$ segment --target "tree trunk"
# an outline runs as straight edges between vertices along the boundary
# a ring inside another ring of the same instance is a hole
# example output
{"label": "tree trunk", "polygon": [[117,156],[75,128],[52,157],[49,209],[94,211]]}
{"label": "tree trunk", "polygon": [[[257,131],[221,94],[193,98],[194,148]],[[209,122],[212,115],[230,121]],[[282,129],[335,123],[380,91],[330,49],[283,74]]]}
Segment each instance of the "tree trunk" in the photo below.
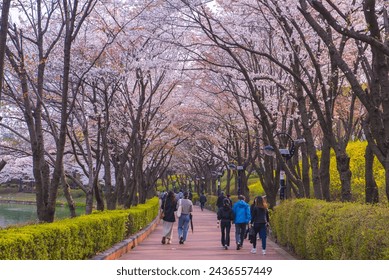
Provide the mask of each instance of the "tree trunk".
{"label": "tree trunk", "polygon": [[[48,192],[47,211],[48,211],[49,219],[43,221],[52,222],[54,218],[58,188],[63,172],[63,162],[64,150],[66,142],[67,132],[67,122],[69,114],[68,110],[69,106],[68,100],[69,92],[71,60],[71,50],[74,25],[71,24],[72,18],[67,18],[64,20],[68,21],[65,30],[63,53],[64,53],[63,62],[63,77],[62,81],[61,104],[59,134],[56,140],[56,155],[52,177]],[[45,64],[43,63],[38,66],[38,68],[43,68],[41,71],[42,75],[38,75],[38,87],[41,87],[41,96],[43,96],[43,82]],[[67,17],[70,15],[65,13]],[[39,81],[40,77],[43,81]],[[41,57],[42,61],[45,58]]]}
{"label": "tree trunk", "polygon": [[319,160],[317,154],[316,148],[312,145],[311,144],[310,153],[310,160],[312,172],[312,181],[314,193],[314,197],[317,199],[323,199],[324,197],[322,182],[320,174],[319,164]]}
{"label": "tree trunk", "polygon": [[88,191],[86,193],[86,206],[85,210],[86,214],[91,214],[93,210],[93,188],[88,188]]}
{"label": "tree trunk", "polygon": [[215,195],[217,194],[216,180],[212,178],[212,188],[211,186],[212,190],[212,194]]}
{"label": "tree trunk", "polygon": [[103,211],[105,208],[102,191],[100,187],[97,179],[98,179],[97,175],[95,175],[96,177],[94,180],[93,186],[94,190],[94,194],[96,199],[96,209],[100,211]]}
{"label": "tree trunk", "polygon": [[248,186],[248,177],[245,170],[242,170],[240,171],[241,175],[241,194],[245,196],[247,202],[248,201],[250,200],[250,194]]}
{"label": "tree trunk", "polygon": [[348,155],[343,151],[341,151],[337,156],[336,154],[337,169],[339,173],[340,177],[341,185],[341,200],[344,201],[351,201],[351,178],[352,174],[350,168],[350,159]]}
{"label": "tree trunk", "polygon": [[[309,161],[305,164],[310,164],[312,172],[312,182],[315,199],[323,199],[324,194],[323,190],[320,170],[319,165],[319,160],[313,138],[311,130],[308,123],[304,127],[303,133],[303,137],[306,141],[306,142],[303,148],[306,149],[309,159]],[[307,188],[307,183],[309,182],[304,181],[305,188]],[[305,197],[310,197],[310,193],[308,191],[308,196]],[[309,190],[310,188],[310,184],[308,184]],[[327,193],[329,190],[329,184],[328,187]],[[305,176],[303,174],[303,181]],[[329,196],[329,192],[327,195]],[[329,169],[329,164],[328,167]]]}
{"label": "tree trunk", "polygon": [[117,198],[115,194],[115,192],[112,185],[111,174],[111,165],[109,152],[108,147],[108,143],[107,139],[106,134],[107,133],[103,132],[102,143],[103,141],[103,156],[104,172],[105,194],[107,208],[108,210],[112,210],[116,209]]}
{"label": "tree trunk", "polygon": [[378,203],[379,199],[378,193],[378,189],[374,176],[373,168],[374,166],[374,155],[370,147],[370,145],[367,145],[365,152],[365,183],[366,181],[365,190],[365,195],[366,195],[365,199],[366,203],[371,203],[373,204]]}
{"label": "tree trunk", "polygon": [[229,169],[227,169],[226,185],[225,190],[226,194],[231,194],[231,170]]}
{"label": "tree trunk", "polygon": [[387,153],[385,163],[385,176],[386,190],[386,194],[388,201],[389,199],[389,156]]}
{"label": "tree trunk", "polygon": [[72,217],[76,217],[76,209],[74,201],[71,195],[70,188],[69,184],[68,184],[66,179],[65,172],[63,172],[62,175],[61,184],[62,182],[63,191],[68,204],[68,207],[70,212],[70,216]]}
{"label": "tree trunk", "polygon": [[[119,205],[123,205],[124,204],[125,186],[124,177],[125,179],[125,169],[124,171],[125,166],[125,162],[122,162],[122,160],[118,162],[117,161],[114,165],[115,171],[115,192],[114,196],[117,198],[117,202]],[[114,159],[114,163],[115,161],[117,159]]]}
{"label": "tree trunk", "polygon": [[7,162],[2,159],[0,162],[0,171],[5,167],[6,163]]}
{"label": "tree trunk", "polygon": [[331,201],[330,186],[330,152],[331,150],[326,139],[323,139],[323,144],[321,152],[320,167],[320,175],[323,198],[327,201]]}
{"label": "tree trunk", "polygon": [[[3,0],[2,7],[1,19],[0,32],[0,100],[1,100],[3,84],[4,68],[4,62],[6,45],[7,41],[8,23],[9,12],[10,8],[11,0]],[[0,165],[0,172],[2,168]],[[1,122],[1,117],[0,120]]]}
{"label": "tree trunk", "polygon": [[[136,204],[142,203],[140,204],[142,204],[146,202],[146,189],[144,186],[144,181],[143,166],[144,162],[143,157],[144,147],[142,138],[139,136],[140,137],[136,139],[134,147],[132,150],[133,160],[133,171],[134,187],[137,191],[137,195],[138,193]],[[177,181],[180,186],[180,180],[177,180]]]}

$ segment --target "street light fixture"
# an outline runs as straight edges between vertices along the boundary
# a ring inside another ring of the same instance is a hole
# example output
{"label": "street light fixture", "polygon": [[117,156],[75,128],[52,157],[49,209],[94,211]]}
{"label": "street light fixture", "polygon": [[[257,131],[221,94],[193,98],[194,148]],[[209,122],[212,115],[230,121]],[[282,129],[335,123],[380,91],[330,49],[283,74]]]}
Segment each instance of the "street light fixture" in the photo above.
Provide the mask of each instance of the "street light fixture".
{"label": "street light fixture", "polygon": [[196,190],[198,194],[201,194],[200,179],[200,177],[196,176],[195,177],[195,184],[194,182],[195,186],[195,190]]}
{"label": "street light fixture", "polygon": [[[305,143],[305,139],[302,138],[300,139],[293,140],[291,136],[289,134],[285,133],[278,133],[274,136],[286,136],[289,143],[290,143],[290,147],[288,148],[283,148],[279,147],[278,149],[281,155],[284,159],[286,164],[288,160],[292,158],[295,152],[295,145],[298,144]],[[285,172],[283,169],[282,164],[280,164],[280,199],[283,200],[286,198],[286,187]],[[273,157],[277,156],[276,155],[276,151],[274,147],[270,145],[268,145],[263,148],[265,155]]]}
{"label": "street light fixture", "polygon": [[211,173],[213,177],[217,179],[217,195],[220,196],[221,192],[221,178],[223,174],[221,171],[212,171]]}
{"label": "street light fixture", "polygon": [[221,192],[221,177],[223,176],[223,172],[219,171],[218,173],[217,171],[218,181],[218,187],[217,185],[218,190],[218,194],[222,193]]}
{"label": "street light fixture", "polygon": [[237,168],[235,164],[231,163],[228,165],[228,169],[232,170],[236,170],[236,168]]}
{"label": "street light fixture", "polygon": [[191,193],[192,191],[192,179],[193,181],[192,177],[189,177],[188,182],[189,180],[189,184],[187,185],[189,185],[188,188]]}
{"label": "street light fixture", "polygon": [[[264,151],[265,155],[269,156],[274,157],[276,156],[276,152],[273,146],[269,145],[264,147]],[[283,157],[287,158],[288,157],[292,157],[292,156],[294,152],[290,151],[292,150],[286,149],[279,148],[280,153]]]}
{"label": "street light fixture", "polygon": [[205,190],[205,178],[203,175],[201,178],[202,182],[201,180],[201,192],[202,194]]}

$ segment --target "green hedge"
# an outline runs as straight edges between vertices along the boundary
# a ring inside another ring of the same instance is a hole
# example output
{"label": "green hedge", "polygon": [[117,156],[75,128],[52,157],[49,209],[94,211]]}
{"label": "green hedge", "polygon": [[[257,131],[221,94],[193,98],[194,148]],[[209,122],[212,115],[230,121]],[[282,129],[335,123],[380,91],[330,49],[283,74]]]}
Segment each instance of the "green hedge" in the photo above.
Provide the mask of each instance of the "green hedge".
{"label": "green hedge", "polygon": [[157,216],[159,204],[158,198],[153,198],[145,203],[127,210],[97,211],[90,215],[85,215],[75,218],[62,220],[52,223],[31,225],[0,230],[0,259],[4,260],[8,259],[15,260],[75,260],[88,259],[98,253],[111,247],[116,243],[121,241],[130,235],[137,232],[146,226]]}
{"label": "green hedge", "polygon": [[363,205],[355,203],[332,203],[310,199],[297,199],[284,201],[271,212],[271,219],[272,233],[279,244],[286,246],[303,259],[316,259],[320,260],[325,259],[335,260],[346,259],[352,260],[385,259],[389,259],[389,212],[387,207],[381,206]]}

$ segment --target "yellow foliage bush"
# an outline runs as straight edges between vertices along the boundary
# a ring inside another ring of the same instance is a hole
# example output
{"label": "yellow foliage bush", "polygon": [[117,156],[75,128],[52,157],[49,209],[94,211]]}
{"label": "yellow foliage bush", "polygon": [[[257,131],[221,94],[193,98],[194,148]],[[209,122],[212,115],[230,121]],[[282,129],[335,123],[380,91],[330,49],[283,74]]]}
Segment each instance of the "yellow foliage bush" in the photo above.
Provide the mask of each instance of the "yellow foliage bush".
{"label": "yellow foliage bush", "polygon": [[350,260],[389,259],[389,236],[387,233],[389,230],[389,212],[387,206],[367,205],[356,203],[326,202],[320,200],[308,199],[297,199],[284,201],[271,212],[271,219],[272,233],[280,244],[288,247],[302,259],[315,259],[319,260],[328,259],[335,260],[346,259]]}
{"label": "yellow foliage bush", "polygon": [[157,216],[159,208],[159,202],[158,198],[153,198],[145,203],[127,210],[96,211],[89,215],[85,215],[70,219],[66,219],[51,223],[31,225],[0,230],[0,259],[5,260],[77,260],[88,259],[98,253],[111,247],[116,243],[123,240],[129,235],[139,231],[146,226]]}
{"label": "yellow foliage bush", "polygon": [[[351,184],[352,190],[352,197],[353,201],[363,203],[365,200],[365,150],[367,145],[367,141],[355,141],[348,144],[346,151],[350,158],[350,169],[352,173]],[[335,153],[331,150],[330,169],[330,192],[332,200],[340,200],[341,196],[341,185],[338,170],[337,170]],[[376,158],[374,164],[374,176],[380,193],[384,194],[385,180],[384,170],[382,166]],[[379,198],[382,199],[382,196]]]}

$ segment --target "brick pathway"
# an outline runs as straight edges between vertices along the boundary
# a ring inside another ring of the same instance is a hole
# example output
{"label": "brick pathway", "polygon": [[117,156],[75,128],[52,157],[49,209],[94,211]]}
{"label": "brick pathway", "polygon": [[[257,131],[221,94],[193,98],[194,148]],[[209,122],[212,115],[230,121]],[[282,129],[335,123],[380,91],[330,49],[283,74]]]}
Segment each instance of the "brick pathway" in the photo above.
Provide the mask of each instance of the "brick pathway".
{"label": "brick pathway", "polygon": [[220,238],[220,230],[217,226],[216,214],[208,210],[201,211],[200,207],[195,206],[193,216],[194,232],[189,232],[185,244],[178,244],[177,221],[174,225],[173,243],[164,245],[161,244],[162,230],[162,222],[160,222],[154,231],[144,240],[130,251],[119,258],[121,260],[258,260],[289,260],[295,258],[277,245],[267,238],[267,255],[262,255],[260,240],[257,243],[257,254],[250,253],[252,246],[246,238],[242,250],[236,250],[235,241],[235,228],[232,224],[231,231],[231,245],[228,251],[222,248]]}

